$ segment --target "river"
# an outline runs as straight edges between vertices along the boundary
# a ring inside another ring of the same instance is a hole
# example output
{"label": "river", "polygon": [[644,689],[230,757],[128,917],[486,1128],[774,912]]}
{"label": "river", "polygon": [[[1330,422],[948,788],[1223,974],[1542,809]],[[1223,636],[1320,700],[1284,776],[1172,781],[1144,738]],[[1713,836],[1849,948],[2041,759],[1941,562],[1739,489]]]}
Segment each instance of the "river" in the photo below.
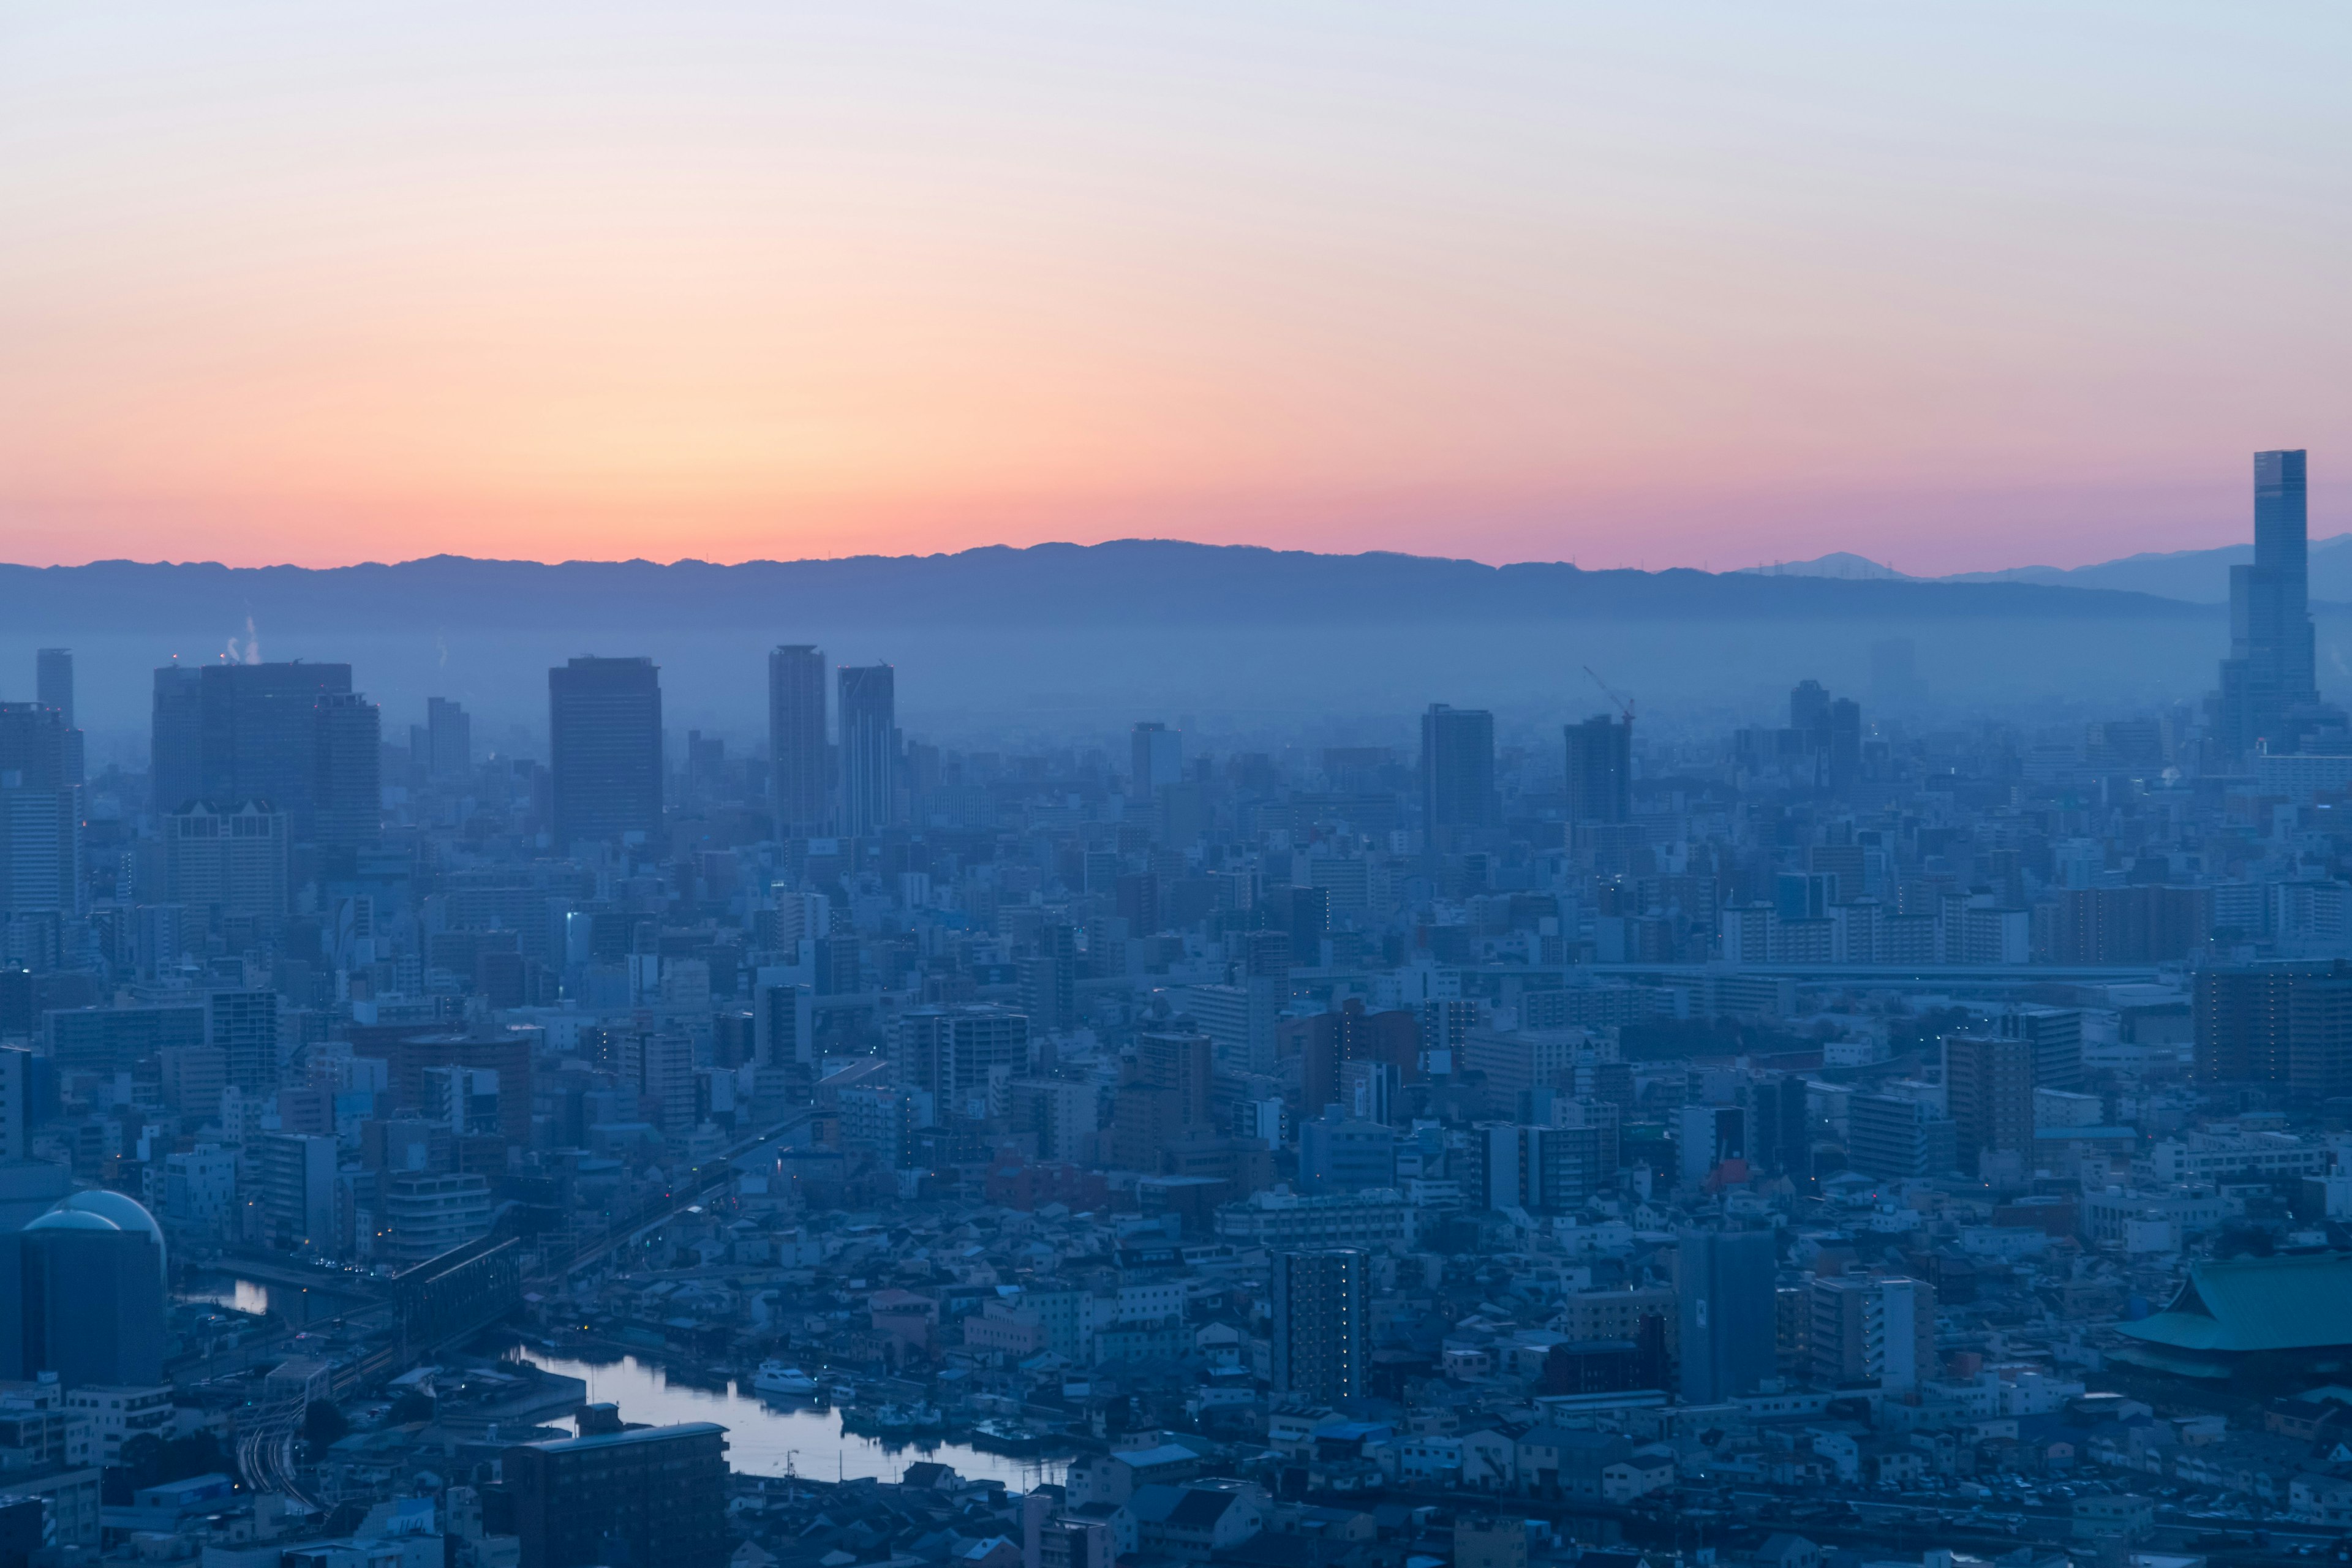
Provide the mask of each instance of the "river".
{"label": "river", "polygon": [[837,1411],[767,1400],[732,1381],[724,1392],[668,1382],[660,1367],[628,1357],[603,1364],[557,1357],[520,1345],[509,1354],[557,1373],[581,1378],[588,1384],[590,1402],[614,1402],[624,1420],[665,1425],[709,1420],[729,1427],[730,1464],[740,1473],[775,1476],[793,1473],[821,1480],[870,1477],[896,1482],[907,1465],[924,1459],[947,1464],[967,1479],[998,1479],[1014,1490],[1063,1480],[1067,1458],[1013,1458],[953,1442],[887,1442],[843,1430]]}

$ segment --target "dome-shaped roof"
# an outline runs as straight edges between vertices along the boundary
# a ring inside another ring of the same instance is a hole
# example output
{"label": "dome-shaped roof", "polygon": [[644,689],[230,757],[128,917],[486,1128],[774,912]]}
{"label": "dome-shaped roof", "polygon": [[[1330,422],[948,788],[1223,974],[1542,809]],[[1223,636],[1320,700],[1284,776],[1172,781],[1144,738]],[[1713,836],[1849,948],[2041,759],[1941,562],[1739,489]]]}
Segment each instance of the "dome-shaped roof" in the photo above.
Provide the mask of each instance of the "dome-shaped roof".
{"label": "dome-shaped roof", "polygon": [[157,1220],[141,1203],[127,1194],[109,1189],[89,1189],[71,1193],[52,1206],[54,1210],[93,1213],[108,1219],[123,1230],[144,1230],[161,1244],[163,1234]]}
{"label": "dome-shaped roof", "polygon": [[129,1232],[146,1232],[163,1255],[167,1245],[160,1224],[147,1208],[128,1194],[110,1189],[95,1188],[73,1192],[58,1202],[50,1212],[87,1213],[107,1219],[118,1228]]}
{"label": "dome-shaped roof", "polygon": [[74,1229],[117,1232],[122,1228],[104,1215],[87,1210],[54,1208],[31,1221],[26,1227],[26,1231]]}

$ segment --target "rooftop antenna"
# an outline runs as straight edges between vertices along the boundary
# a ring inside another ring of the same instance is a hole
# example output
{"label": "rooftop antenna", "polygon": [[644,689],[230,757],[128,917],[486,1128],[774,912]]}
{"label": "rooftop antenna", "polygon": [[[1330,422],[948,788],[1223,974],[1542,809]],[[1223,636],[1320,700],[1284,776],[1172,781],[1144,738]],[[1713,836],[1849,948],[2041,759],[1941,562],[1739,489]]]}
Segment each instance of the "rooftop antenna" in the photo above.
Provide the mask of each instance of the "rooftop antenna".
{"label": "rooftop antenna", "polygon": [[1634,718],[1634,705],[1632,700],[1622,695],[1610,687],[1590,665],[1583,667],[1586,673],[1618,709],[1626,723],[1631,724]]}

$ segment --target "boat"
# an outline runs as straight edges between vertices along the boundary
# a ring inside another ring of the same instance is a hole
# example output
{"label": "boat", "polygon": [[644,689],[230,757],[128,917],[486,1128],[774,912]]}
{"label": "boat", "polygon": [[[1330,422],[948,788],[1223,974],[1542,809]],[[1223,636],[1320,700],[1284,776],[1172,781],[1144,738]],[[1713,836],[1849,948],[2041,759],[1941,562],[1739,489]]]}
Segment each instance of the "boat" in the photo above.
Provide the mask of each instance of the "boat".
{"label": "boat", "polygon": [[814,1398],[821,1392],[818,1383],[800,1369],[773,1360],[762,1362],[751,1380],[752,1387],[761,1394],[789,1398]]}
{"label": "boat", "polygon": [[874,1410],[872,1416],[873,1424],[884,1434],[903,1434],[912,1431],[915,1426],[914,1415],[906,1408],[895,1404],[886,1404]]}
{"label": "boat", "polygon": [[1013,1420],[992,1418],[976,1423],[970,1438],[974,1446],[1010,1455],[1024,1455],[1036,1451],[1043,1442],[1040,1435],[1034,1429]]}
{"label": "boat", "polygon": [[929,1432],[943,1430],[946,1425],[942,1412],[935,1405],[919,1403],[907,1413],[913,1429]]}

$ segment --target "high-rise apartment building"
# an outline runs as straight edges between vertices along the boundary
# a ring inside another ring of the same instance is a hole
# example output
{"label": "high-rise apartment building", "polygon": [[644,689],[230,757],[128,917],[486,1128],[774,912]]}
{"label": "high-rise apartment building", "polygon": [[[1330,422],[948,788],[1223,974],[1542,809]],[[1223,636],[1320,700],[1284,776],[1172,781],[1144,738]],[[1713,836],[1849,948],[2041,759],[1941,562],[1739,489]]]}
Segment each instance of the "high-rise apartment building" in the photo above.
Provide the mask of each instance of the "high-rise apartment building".
{"label": "high-rise apartment building", "polygon": [[1570,823],[1622,824],[1631,818],[1632,718],[1612,719],[1604,713],[1565,727],[1567,818]]}
{"label": "high-rise apartment building", "polygon": [[829,823],[828,795],[833,770],[827,737],[826,661],[823,649],[810,645],[782,645],[771,649],[768,664],[769,731],[772,796],[777,836],[783,837],[820,835]]}
{"label": "high-rise apartment building", "polygon": [[660,837],[664,780],[661,690],[657,668],[649,658],[580,658],[549,671],[552,842],[560,852],[577,843],[646,843]]}
{"label": "high-rise apartment building", "polygon": [[1712,1404],[1755,1393],[1762,1381],[1777,1374],[1775,1244],[1770,1231],[1683,1231],[1677,1243],[1676,1282],[1680,1308],[1679,1347],[1683,1399],[1690,1404]]}
{"label": "high-rise apartment building", "polygon": [[2022,1038],[1954,1035],[1944,1037],[1945,1083],[1953,1131],[1955,1158],[1963,1173],[1978,1173],[1982,1154],[1989,1152],[2028,1152],[2033,1135],[2034,1052],[2032,1043]]}
{"label": "high-rise apartment building", "polygon": [[502,1483],[511,1500],[522,1568],[576,1568],[584,1564],[627,1562],[674,1568],[719,1568],[728,1561],[726,1428],[709,1422],[620,1430],[616,1419],[610,1429],[558,1441],[510,1447],[500,1455]]}
{"label": "high-rise apartment building", "polygon": [[992,1076],[1007,1082],[1028,1070],[1028,1018],[1020,1012],[995,1006],[919,1007],[902,1013],[896,1022],[892,1045],[894,1076],[900,1086],[932,1095],[940,1117],[966,1114],[977,1099],[983,1117]]}
{"label": "high-rise apartment building", "polygon": [[875,835],[896,820],[898,741],[895,717],[895,669],[889,665],[841,668],[836,672],[839,688],[839,829],[846,837]]}
{"label": "high-rise apartment building", "polygon": [[1889,1394],[1908,1391],[1935,1375],[1935,1291],[1927,1282],[1906,1278],[1845,1276],[1812,1279],[1808,1337],[1815,1384],[1825,1389],[1858,1384],[1874,1385]]}
{"label": "high-rise apartment building", "polygon": [[1328,1404],[1355,1398],[1366,1392],[1370,1347],[1370,1257],[1351,1247],[1276,1253],[1271,1260],[1272,1331],[1272,1384],[1274,1393]]}
{"label": "high-rise apartment building", "polygon": [[1442,703],[1431,705],[1422,718],[1421,782],[1424,828],[1433,848],[1441,847],[1451,835],[1463,831],[1494,827],[1499,819],[1499,798],[1496,792],[1494,728],[1490,711],[1457,710]]}
{"label": "high-rise apartment building", "polygon": [[2254,560],[2231,568],[2231,649],[2221,666],[2217,731],[2225,752],[2240,757],[2263,749],[2277,752],[2297,752],[2304,718],[2318,704],[2314,632],[2308,608],[2306,455],[2302,449],[2258,452],[2254,458]]}

